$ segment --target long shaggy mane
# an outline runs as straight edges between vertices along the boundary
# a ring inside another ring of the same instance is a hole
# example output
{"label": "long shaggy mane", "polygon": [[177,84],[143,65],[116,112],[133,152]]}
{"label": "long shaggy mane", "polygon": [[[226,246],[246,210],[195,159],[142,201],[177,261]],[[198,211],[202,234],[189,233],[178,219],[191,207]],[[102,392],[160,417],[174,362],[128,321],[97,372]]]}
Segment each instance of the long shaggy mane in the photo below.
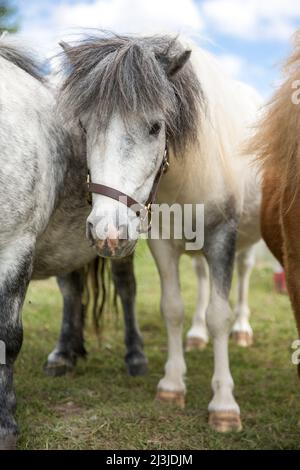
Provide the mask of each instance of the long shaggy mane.
{"label": "long shaggy mane", "polygon": [[173,146],[182,149],[188,144],[197,140],[200,115],[200,110],[204,103],[203,93],[198,79],[189,61],[175,76],[168,77],[167,66],[173,58],[185,50],[176,37],[165,35],[142,37],[121,36],[103,32],[98,36],[90,36],[71,46],[63,56],[63,70],[66,76],[61,91],[60,102],[68,119],[77,119],[83,113],[96,113],[99,124],[103,128],[108,125],[112,115],[116,112],[120,113],[124,121],[134,113],[146,120],[150,120],[152,111],[161,110],[165,119],[168,136]]}
{"label": "long shaggy mane", "polygon": [[14,45],[10,44],[5,41],[0,37],[0,57],[12,63],[42,83],[44,80],[44,75],[42,69],[40,65],[29,53]]}
{"label": "long shaggy mane", "polygon": [[265,112],[257,127],[257,130],[251,142],[248,150],[256,155],[264,171],[268,171],[270,168],[275,169],[277,173],[283,176],[295,190],[300,180],[300,103],[297,104],[293,99],[297,95],[300,99],[300,30],[295,37],[295,47],[293,53],[284,66],[284,82],[275,93],[272,99],[266,107]]}

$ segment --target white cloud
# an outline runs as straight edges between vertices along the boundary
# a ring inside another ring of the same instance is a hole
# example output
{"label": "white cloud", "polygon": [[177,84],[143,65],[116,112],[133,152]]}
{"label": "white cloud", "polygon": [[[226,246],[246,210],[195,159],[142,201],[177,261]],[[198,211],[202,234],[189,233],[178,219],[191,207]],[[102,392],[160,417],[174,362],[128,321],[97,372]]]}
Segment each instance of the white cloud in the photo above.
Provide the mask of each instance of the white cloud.
{"label": "white cloud", "polygon": [[299,0],[205,0],[202,6],[202,12],[206,20],[213,28],[230,35],[241,38],[254,40],[265,39],[286,40],[294,33],[296,28],[300,26],[300,11]]}
{"label": "white cloud", "polygon": [[215,56],[224,72],[230,77],[236,80],[242,81],[251,85],[258,90],[263,97],[268,97],[270,92],[270,88],[274,81],[273,73],[269,69],[250,62],[245,58],[234,54],[223,54]]}
{"label": "white cloud", "polygon": [[136,33],[150,32],[157,30],[180,31],[190,29],[194,31],[199,31],[203,27],[199,11],[193,0],[97,0],[92,3],[79,2],[75,5],[63,5],[56,9],[55,18],[60,28],[81,27],[98,27],[114,29],[118,31]]}
{"label": "white cloud", "polygon": [[119,32],[136,33],[171,32],[197,35],[203,28],[203,22],[201,18],[199,9],[193,0],[96,0],[88,3],[82,0],[74,4],[63,2],[57,5],[50,2],[33,2],[33,4],[21,0],[20,4],[24,7],[24,23],[22,35],[34,45],[38,41],[38,47],[53,53],[53,46],[63,37],[67,38],[72,32],[92,28],[101,28]]}
{"label": "white cloud", "polygon": [[220,65],[225,72],[231,77],[235,79],[241,79],[242,74],[245,66],[245,61],[240,57],[236,55],[232,54],[224,54],[216,57]]}

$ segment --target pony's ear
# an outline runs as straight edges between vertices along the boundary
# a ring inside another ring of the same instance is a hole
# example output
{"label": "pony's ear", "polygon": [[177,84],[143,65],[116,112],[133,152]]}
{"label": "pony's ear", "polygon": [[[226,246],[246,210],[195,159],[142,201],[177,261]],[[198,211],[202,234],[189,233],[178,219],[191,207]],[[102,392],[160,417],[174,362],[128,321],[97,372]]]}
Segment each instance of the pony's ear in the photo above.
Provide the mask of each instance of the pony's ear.
{"label": "pony's ear", "polygon": [[69,44],[64,41],[60,41],[59,44],[59,45],[63,50],[67,55],[68,53],[72,48]]}
{"label": "pony's ear", "polygon": [[75,64],[73,62],[72,51],[73,47],[69,45],[69,44],[64,41],[60,41],[59,44],[59,45],[63,50],[71,67]]}
{"label": "pony's ear", "polygon": [[168,58],[165,65],[167,76],[171,77],[175,76],[185,65],[190,58],[192,50],[185,50],[185,51],[171,58]]}

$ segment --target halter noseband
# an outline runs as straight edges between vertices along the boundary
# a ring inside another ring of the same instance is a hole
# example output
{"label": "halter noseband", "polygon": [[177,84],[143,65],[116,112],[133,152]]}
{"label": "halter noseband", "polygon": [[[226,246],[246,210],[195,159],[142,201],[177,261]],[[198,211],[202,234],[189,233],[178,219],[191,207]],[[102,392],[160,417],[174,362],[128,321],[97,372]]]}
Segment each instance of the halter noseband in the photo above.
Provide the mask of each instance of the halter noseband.
{"label": "halter noseband", "polygon": [[[141,221],[141,226],[144,226],[147,221],[147,227],[140,231],[147,232],[151,228],[151,207],[155,202],[158,189],[162,177],[167,171],[169,166],[168,149],[168,141],[166,138],[166,144],[163,159],[156,176],[149,196],[145,204],[146,205],[140,203],[131,197],[120,191],[114,188],[100,184],[92,183],[90,177],[90,173],[88,172],[87,178],[88,200],[91,205],[91,194],[99,194],[110,198],[122,203],[134,211]],[[148,221],[148,217],[150,218],[149,223]]]}

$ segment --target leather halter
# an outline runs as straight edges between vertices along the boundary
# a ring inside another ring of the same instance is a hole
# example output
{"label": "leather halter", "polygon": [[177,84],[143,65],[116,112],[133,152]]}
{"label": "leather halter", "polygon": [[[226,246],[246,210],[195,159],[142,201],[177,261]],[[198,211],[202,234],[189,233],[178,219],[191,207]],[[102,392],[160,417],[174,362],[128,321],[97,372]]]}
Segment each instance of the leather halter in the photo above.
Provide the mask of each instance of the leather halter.
{"label": "leather halter", "polygon": [[168,141],[166,138],[166,144],[163,159],[155,178],[150,194],[145,204],[142,204],[126,194],[114,188],[100,184],[91,182],[90,174],[88,170],[87,181],[87,186],[89,198],[87,199],[91,205],[91,196],[93,193],[105,196],[122,203],[135,212],[137,217],[139,217],[141,221],[141,226],[144,226],[147,221],[147,226],[140,231],[146,232],[150,230],[151,226],[151,207],[155,202],[160,182],[162,177],[167,171],[169,167],[168,148]]}

